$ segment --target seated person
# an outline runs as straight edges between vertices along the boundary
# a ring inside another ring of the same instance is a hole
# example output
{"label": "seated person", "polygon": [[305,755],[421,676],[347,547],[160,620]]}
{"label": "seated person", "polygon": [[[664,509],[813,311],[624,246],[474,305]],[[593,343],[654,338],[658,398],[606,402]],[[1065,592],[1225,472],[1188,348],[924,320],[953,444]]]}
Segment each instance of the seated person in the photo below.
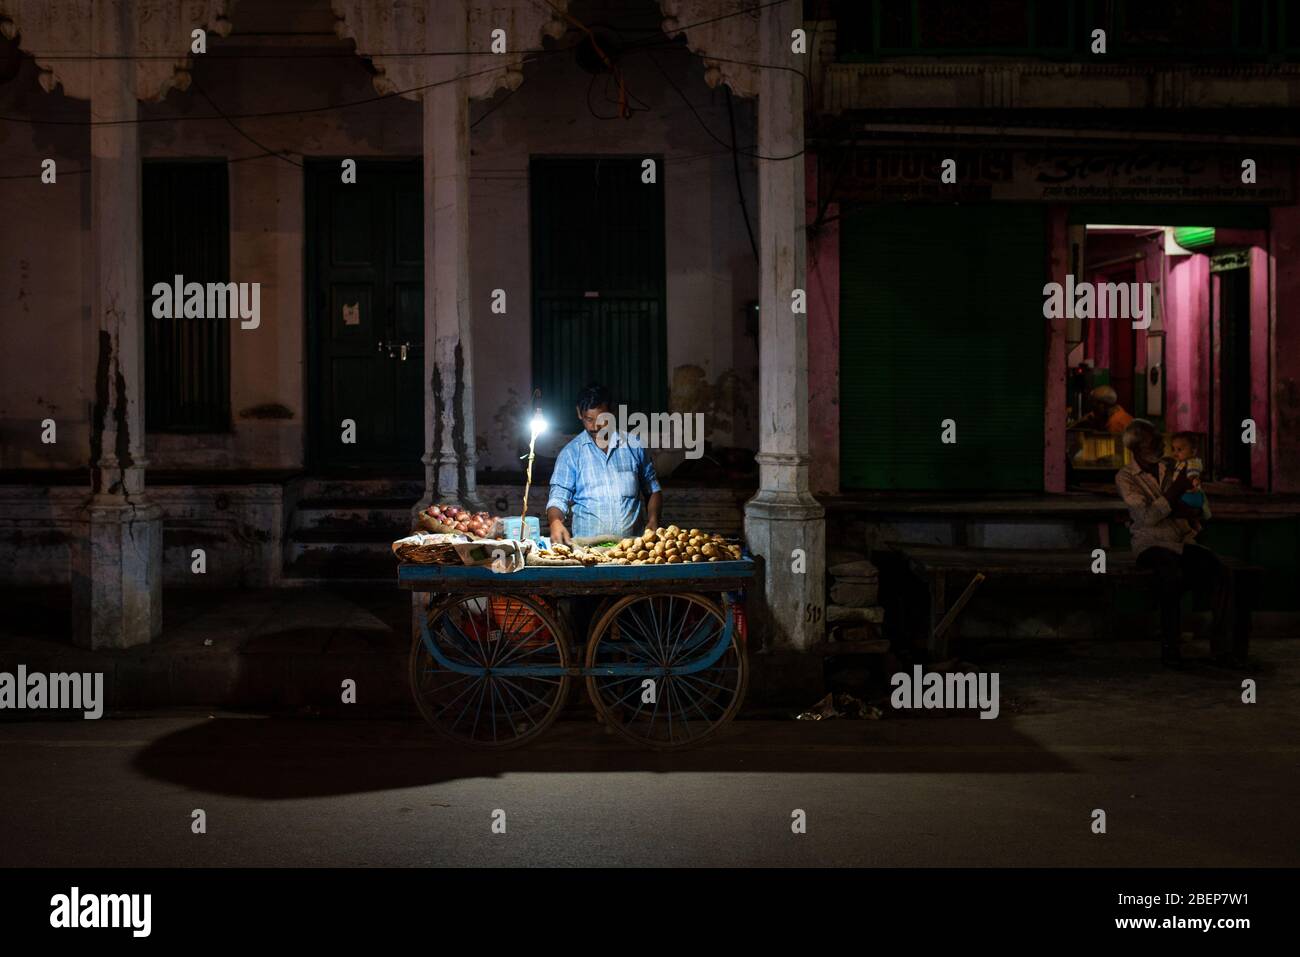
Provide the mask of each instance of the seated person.
{"label": "seated person", "polygon": [[1204,514],[1183,503],[1182,498],[1192,487],[1185,471],[1175,476],[1171,459],[1161,459],[1162,445],[1160,434],[1148,420],[1136,419],[1123,432],[1123,443],[1132,452],[1132,461],[1115,474],[1116,487],[1131,516],[1131,543],[1140,567],[1151,569],[1160,604],[1160,632],[1163,664],[1177,669],[1183,665],[1178,646],[1181,634],[1181,598],[1186,589],[1209,594],[1213,608],[1212,645],[1214,663],[1226,667],[1241,667],[1248,650],[1250,617],[1247,609],[1237,604],[1232,575],[1211,550],[1195,543],[1196,531],[1191,522]]}
{"label": "seated person", "polygon": [[1113,387],[1106,385],[1096,387],[1089,393],[1088,404],[1088,412],[1069,428],[1096,431],[1103,431],[1115,434],[1123,433],[1128,424],[1133,421],[1133,417],[1119,405],[1118,395]]}

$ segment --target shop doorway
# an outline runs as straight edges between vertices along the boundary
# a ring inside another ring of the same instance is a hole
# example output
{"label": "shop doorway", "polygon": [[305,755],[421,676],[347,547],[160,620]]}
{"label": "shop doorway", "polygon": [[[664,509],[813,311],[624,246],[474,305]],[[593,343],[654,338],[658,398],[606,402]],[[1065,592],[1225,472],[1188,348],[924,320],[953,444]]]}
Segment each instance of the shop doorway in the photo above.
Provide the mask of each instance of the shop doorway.
{"label": "shop doorway", "polygon": [[308,367],[308,466],[318,472],[418,473],[423,447],[423,221],[421,165],[420,160],[358,160],[355,183],[342,183],[337,159],[306,164],[306,324]]}

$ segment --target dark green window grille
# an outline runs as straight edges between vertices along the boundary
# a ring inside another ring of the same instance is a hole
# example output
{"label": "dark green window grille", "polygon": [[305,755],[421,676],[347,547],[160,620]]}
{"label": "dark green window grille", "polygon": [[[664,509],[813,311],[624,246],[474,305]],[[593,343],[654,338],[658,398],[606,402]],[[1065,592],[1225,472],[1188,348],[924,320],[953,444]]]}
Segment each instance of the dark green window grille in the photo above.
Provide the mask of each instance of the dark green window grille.
{"label": "dark green window grille", "polygon": [[155,318],[153,288],[160,281],[172,286],[175,275],[183,275],[185,283],[229,282],[229,218],[227,168],[223,161],[146,161],[142,170],[142,224],[145,332],[145,394],[146,430],[157,432],[212,432],[230,429],[229,372],[229,337],[232,318]]}
{"label": "dark green window grille", "polygon": [[[568,429],[573,421],[573,400],[583,385],[596,380],[610,386],[616,404],[625,404],[630,412],[667,411],[667,397],[663,167],[659,157],[600,157],[592,158],[533,158],[530,166],[533,302],[532,343],[534,387],[542,389],[542,404],[551,420]],[[643,160],[652,158],[656,165],[656,183],[642,183]]]}

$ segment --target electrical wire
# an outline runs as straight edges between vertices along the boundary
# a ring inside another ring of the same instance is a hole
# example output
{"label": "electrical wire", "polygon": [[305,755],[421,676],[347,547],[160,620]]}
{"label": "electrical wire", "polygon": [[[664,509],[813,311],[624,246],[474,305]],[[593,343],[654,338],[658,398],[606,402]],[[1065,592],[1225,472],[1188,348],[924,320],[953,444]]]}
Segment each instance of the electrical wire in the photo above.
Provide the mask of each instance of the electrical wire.
{"label": "electrical wire", "polygon": [[[264,152],[247,156],[224,159],[226,164],[230,165],[267,158],[281,158],[279,154],[271,151]],[[30,179],[37,179],[43,174],[39,173],[15,174],[0,176],[0,181]],[[57,175],[61,177],[88,174],[92,171],[86,167],[72,170],[59,170]],[[152,156],[143,158],[147,161],[172,159],[170,157],[162,157]],[[49,157],[41,157],[38,159],[44,159]]]}
{"label": "electrical wire", "polygon": [[731,90],[728,86],[726,93],[726,101],[732,142],[731,151],[733,162],[733,171],[740,205],[749,239],[756,263],[761,264],[759,249],[756,241],[748,212],[741,179],[739,161],[739,153],[736,143],[736,132]]}
{"label": "electrical wire", "polygon": [[512,97],[518,88],[513,89],[509,89],[504,97],[486,110],[475,120],[468,126],[471,131]]}
{"label": "electrical wire", "polygon": [[247,140],[270,155],[274,155],[285,162],[299,169],[303,168],[303,164],[293,160],[279,151],[275,151],[257,140],[241,128],[220,109],[215,102],[196,81],[191,80],[192,85],[199,94],[228,124],[234,131]]}
{"label": "electrical wire", "polygon": [[[698,111],[653,55],[649,55],[650,60],[664,77],[667,82],[687,106],[701,127],[713,140],[721,145],[730,149],[731,145],[716,135],[700,115]],[[742,151],[742,154],[754,159],[777,162],[792,160],[805,154],[806,146],[793,153],[786,156],[764,156],[760,154]]]}

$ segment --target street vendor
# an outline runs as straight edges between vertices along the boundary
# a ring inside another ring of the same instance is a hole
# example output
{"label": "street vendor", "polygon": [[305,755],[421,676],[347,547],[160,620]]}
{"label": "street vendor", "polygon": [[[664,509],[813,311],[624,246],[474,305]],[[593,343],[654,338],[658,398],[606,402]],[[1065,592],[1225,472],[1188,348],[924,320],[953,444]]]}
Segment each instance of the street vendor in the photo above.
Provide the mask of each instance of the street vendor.
{"label": "street vendor", "polygon": [[[551,543],[567,543],[574,537],[609,536],[616,539],[631,536],[645,528],[658,529],[663,495],[650,457],[637,441],[611,427],[610,396],[607,387],[590,384],[577,397],[576,411],[583,430],[560,451],[552,474],[547,509]],[[571,519],[571,531],[566,526],[566,519]]]}

